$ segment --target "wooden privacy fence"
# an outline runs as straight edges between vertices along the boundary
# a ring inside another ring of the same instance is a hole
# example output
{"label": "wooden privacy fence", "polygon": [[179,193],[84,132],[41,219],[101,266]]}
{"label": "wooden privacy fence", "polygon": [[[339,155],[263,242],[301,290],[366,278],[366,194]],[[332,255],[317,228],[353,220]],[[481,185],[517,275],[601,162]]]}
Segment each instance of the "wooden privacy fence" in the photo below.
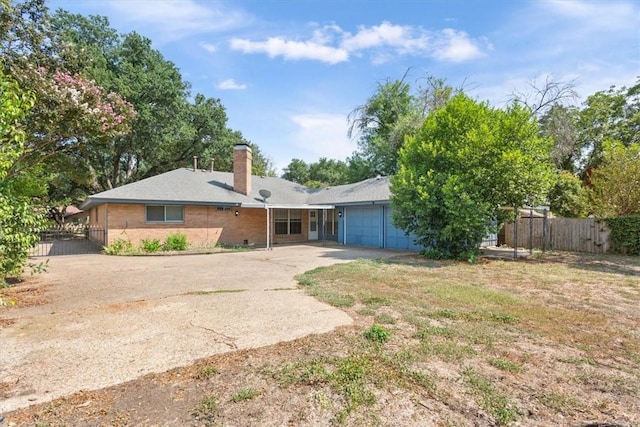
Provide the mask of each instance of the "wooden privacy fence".
{"label": "wooden privacy fence", "polygon": [[[606,253],[609,249],[609,237],[610,231],[605,222],[592,218],[555,218],[533,217],[531,218],[521,218],[517,220],[517,226],[513,223],[505,223],[505,242],[507,246],[514,247],[514,246],[537,249],[595,253]],[[514,228],[517,228],[517,232],[514,236]]]}

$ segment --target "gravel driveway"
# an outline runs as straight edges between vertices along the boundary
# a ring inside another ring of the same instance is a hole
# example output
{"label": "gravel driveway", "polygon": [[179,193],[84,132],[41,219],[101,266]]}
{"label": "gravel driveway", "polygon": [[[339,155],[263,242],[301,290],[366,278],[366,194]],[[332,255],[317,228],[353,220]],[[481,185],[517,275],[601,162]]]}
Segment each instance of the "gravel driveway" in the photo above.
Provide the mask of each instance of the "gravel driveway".
{"label": "gravel driveway", "polygon": [[316,267],[361,258],[382,258],[394,256],[399,252],[338,246],[300,245],[244,252],[183,256],[117,257],[90,255],[54,257],[50,259],[48,272],[36,280],[46,289],[46,304],[30,307],[14,307],[0,311],[0,319],[10,326],[0,327],[0,387],[7,398],[0,402],[0,413],[63,396],[79,390],[91,390],[124,382],[151,372],[160,372],[174,367],[187,365],[198,359],[218,353],[268,345],[314,333],[323,333],[351,322],[351,318],[341,311],[319,302],[296,288],[295,275]]}

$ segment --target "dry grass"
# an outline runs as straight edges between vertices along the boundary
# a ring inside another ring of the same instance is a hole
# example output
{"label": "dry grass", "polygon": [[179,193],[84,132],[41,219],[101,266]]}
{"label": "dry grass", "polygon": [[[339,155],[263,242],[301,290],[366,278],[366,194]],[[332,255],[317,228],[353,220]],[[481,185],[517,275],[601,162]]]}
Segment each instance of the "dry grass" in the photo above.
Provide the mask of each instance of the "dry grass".
{"label": "dry grass", "polygon": [[[449,407],[474,407],[496,424],[506,425],[516,421],[525,424],[580,422],[588,420],[604,420],[635,424],[639,423],[640,399],[640,262],[637,258],[549,255],[537,259],[516,261],[484,260],[478,264],[436,262],[414,257],[385,262],[368,260],[318,269],[305,274],[300,282],[326,301],[353,299],[351,314],[370,318],[375,323],[381,317],[402,319],[386,325],[395,337],[376,357],[393,359],[400,349],[408,372],[429,376],[435,384],[435,399]],[[608,402],[616,402],[619,411],[612,415]]]}
{"label": "dry grass", "polygon": [[[433,425],[437,426],[498,425],[538,426],[543,425],[640,425],[640,259],[604,256],[548,255],[535,259],[514,261],[482,260],[476,264],[429,261],[416,256],[387,261],[364,260],[317,269],[300,276],[300,284],[311,294],[348,312],[354,319],[354,326],[264,348],[213,356],[194,365],[147,377],[97,392],[87,392],[6,415],[8,420],[18,424],[65,425],[314,425]],[[141,395],[146,405],[140,406]]]}

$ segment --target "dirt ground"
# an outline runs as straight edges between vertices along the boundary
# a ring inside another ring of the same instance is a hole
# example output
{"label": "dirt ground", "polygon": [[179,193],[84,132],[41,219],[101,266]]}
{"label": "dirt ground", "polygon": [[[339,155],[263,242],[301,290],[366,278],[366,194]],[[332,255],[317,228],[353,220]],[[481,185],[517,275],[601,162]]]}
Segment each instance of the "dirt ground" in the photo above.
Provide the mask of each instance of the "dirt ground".
{"label": "dirt ground", "polygon": [[296,287],[295,275],[316,267],[366,257],[387,257],[397,254],[393,252],[314,245],[277,247],[273,250],[185,256],[115,257],[92,255],[54,257],[50,259],[47,273],[30,277],[22,284],[10,290],[8,297],[15,296],[21,304],[0,308],[0,413],[47,401],[82,390],[93,390],[129,381],[147,374],[187,365],[201,358],[221,353],[269,345],[327,331],[353,322],[347,314],[306,295]]}

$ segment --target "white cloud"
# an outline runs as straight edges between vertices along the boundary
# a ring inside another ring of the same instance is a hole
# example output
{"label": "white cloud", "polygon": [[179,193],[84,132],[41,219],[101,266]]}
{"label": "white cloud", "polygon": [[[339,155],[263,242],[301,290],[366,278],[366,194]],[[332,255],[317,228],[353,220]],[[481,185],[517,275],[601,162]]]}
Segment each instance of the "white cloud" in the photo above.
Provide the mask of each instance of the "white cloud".
{"label": "white cloud", "polygon": [[281,56],[286,59],[293,60],[309,59],[334,64],[348,60],[348,52],[342,49],[324,45],[311,41],[302,42],[296,41],[291,41],[278,37],[272,37],[263,42],[254,42],[249,40],[236,38],[232,39],[230,45],[232,49],[240,51],[244,53],[266,53],[270,58]]}
{"label": "white cloud", "polygon": [[471,40],[468,35],[464,32],[451,29],[444,29],[439,35],[438,40],[433,44],[436,46],[433,54],[435,58],[443,61],[460,62],[476,59],[487,55],[479,46],[477,41]]}
{"label": "white cloud", "polygon": [[291,116],[291,121],[295,124],[297,128],[292,134],[291,138],[293,143],[309,153],[304,160],[306,161],[315,162],[321,157],[325,157],[331,159],[343,160],[352,155],[357,145],[347,137],[347,123],[345,115],[318,113],[320,114],[301,114]]}
{"label": "white cloud", "polygon": [[217,49],[217,47],[213,44],[205,42],[198,43],[202,48],[208,52],[212,53],[216,51]]}
{"label": "white cloud", "polygon": [[165,0],[160,2],[149,0],[128,1],[118,0],[110,0],[107,5],[118,14],[120,19],[137,24],[145,29],[145,35],[150,32],[154,41],[161,40],[178,40],[196,34],[224,31],[244,26],[251,22],[252,18],[242,11],[223,7],[217,2],[198,3],[193,0]]}
{"label": "white cloud", "polygon": [[230,78],[232,79],[227,79],[220,82],[216,85],[217,88],[223,90],[243,90],[247,88],[247,84],[241,84],[237,82],[234,79]]}
{"label": "white cloud", "polygon": [[391,46],[400,47],[409,44],[413,44],[414,39],[410,37],[411,28],[406,26],[394,25],[388,22],[383,22],[381,25],[369,27],[360,27],[358,32],[354,35],[347,35],[342,42],[342,46],[349,51],[355,51],[383,46]]}
{"label": "white cloud", "polygon": [[264,53],[271,57],[282,57],[286,59],[314,60],[332,64],[348,61],[351,56],[361,57],[365,53],[369,54],[372,63],[381,64],[389,61],[398,56],[408,55],[430,57],[439,61],[460,62],[475,59],[486,56],[486,51],[491,49],[491,45],[484,39],[473,39],[465,32],[448,29],[437,32],[430,32],[420,27],[396,25],[386,21],[370,27],[361,26],[355,34],[348,33],[335,24],[315,28],[308,40],[289,40],[283,37],[271,37],[263,41],[252,41],[247,39],[235,38],[231,40],[230,48],[247,54]]}

